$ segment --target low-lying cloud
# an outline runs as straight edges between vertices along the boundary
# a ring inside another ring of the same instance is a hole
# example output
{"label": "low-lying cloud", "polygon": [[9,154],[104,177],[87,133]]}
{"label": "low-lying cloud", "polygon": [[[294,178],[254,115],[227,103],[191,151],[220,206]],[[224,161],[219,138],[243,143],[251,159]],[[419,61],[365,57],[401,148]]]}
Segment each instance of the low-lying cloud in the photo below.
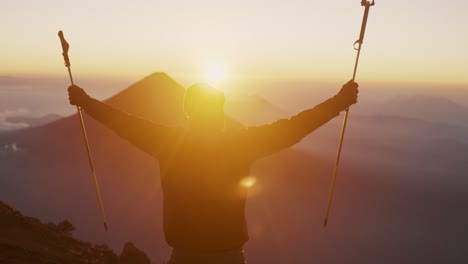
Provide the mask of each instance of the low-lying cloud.
{"label": "low-lying cloud", "polygon": [[25,116],[30,114],[30,111],[24,108],[19,108],[14,110],[10,110],[0,111],[0,132],[4,131],[8,131],[25,128],[29,127],[29,124],[22,122],[13,122],[9,121],[9,118],[12,117]]}

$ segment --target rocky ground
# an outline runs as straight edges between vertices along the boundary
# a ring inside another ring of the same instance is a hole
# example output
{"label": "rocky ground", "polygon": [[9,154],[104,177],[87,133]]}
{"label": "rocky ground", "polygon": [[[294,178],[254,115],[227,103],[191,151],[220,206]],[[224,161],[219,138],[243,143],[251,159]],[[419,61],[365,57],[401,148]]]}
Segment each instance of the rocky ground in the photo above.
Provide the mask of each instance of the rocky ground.
{"label": "rocky ground", "polygon": [[112,264],[149,264],[150,261],[144,252],[135,247],[132,243],[126,243],[120,255],[115,254],[107,245],[95,245],[88,242],[81,241],[73,237],[72,233],[74,229],[73,225],[66,220],[57,224],[51,223],[45,224],[35,218],[24,216],[18,211],[0,201],[0,263],[17,264],[31,263],[40,264],[84,263],[89,264],[99,263]]}

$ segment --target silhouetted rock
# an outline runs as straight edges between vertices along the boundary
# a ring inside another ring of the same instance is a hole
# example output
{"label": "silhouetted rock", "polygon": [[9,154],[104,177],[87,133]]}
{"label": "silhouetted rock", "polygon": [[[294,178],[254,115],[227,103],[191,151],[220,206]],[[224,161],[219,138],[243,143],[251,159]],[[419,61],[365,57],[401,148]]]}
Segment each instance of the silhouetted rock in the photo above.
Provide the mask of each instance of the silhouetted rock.
{"label": "silhouetted rock", "polygon": [[73,226],[70,222],[66,220],[57,225],[51,223],[47,224],[42,224],[39,220],[30,217],[24,216],[18,211],[0,201],[0,263],[16,264],[31,263],[41,264],[82,263],[90,264],[94,263],[113,264],[118,264],[118,256],[105,245],[94,245],[90,243],[83,242],[71,236]]}
{"label": "silhouetted rock", "polygon": [[149,264],[151,263],[146,253],[136,247],[133,243],[129,242],[126,242],[123,249],[119,257],[119,264]]}
{"label": "silhouetted rock", "polygon": [[61,232],[66,235],[72,236],[73,231],[77,230],[76,229],[72,223],[67,220],[65,220],[61,222],[57,225],[57,227],[59,230]]}

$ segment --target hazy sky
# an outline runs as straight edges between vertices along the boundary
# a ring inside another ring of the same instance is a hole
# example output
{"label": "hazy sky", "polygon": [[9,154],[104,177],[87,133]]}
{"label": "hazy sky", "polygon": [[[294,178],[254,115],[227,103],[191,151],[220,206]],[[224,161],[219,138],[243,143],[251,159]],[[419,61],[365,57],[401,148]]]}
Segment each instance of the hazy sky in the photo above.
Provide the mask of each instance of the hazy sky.
{"label": "hazy sky", "polygon": [[[11,1],[1,0],[0,27],[1,42],[0,55],[0,75],[53,75],[65,73],[57,31],[62,29],[70,45],[70,56],[74,73],[89,76],[114,76],[141,77],[155,71],[165,71],[172,75],[198,77],[212,65],[218,65],[234,77],[268,77],[347,80],[351,77],[355,54],[352,45],[359,33],[363,10],[359,0],[324,1],[312,0],[269,1],[259,0],[216,1],[212,0],[130,1],[62,1],[54,0],[32,1],[17,0]],[[464,0],[440,1],[417,0],[413,1],[391,0],[377,0],[376,6],[371,10],[358,78],[362,80],[423,82],[468,84],[468,15],[468,2]]]}

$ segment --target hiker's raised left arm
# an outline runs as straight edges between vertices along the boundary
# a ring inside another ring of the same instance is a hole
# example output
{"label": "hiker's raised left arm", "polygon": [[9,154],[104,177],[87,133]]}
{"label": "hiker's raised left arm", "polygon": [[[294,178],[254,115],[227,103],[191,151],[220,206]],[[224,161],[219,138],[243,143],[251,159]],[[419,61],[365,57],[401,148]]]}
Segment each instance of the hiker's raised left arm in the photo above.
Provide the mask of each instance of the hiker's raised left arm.
{"label": "hiker's raised left arm", "polygon": [[86,113],[118,134],[118,135],[149,154],[159,158],[164,149],[171,143],[179,128],[167,127],[125,112],[115,108],[91,97],[81,88],[77,86],[71,86],[69,89],[69,96],[70,104],[81,107]]}
{"label": "hiker's raised left arm", "polygon": [[292,146],[300,141],[306,136],[332,119],[351,105],[357,103],[358,87],[356,82],[348,81],[335,96],[319,104],[312,108],[299,113],[288,119],[282,119],[268,125],[247,128],[245,143],[249,148],[250,153],[256,157],[260,157],[268,155],[285,148]]}

